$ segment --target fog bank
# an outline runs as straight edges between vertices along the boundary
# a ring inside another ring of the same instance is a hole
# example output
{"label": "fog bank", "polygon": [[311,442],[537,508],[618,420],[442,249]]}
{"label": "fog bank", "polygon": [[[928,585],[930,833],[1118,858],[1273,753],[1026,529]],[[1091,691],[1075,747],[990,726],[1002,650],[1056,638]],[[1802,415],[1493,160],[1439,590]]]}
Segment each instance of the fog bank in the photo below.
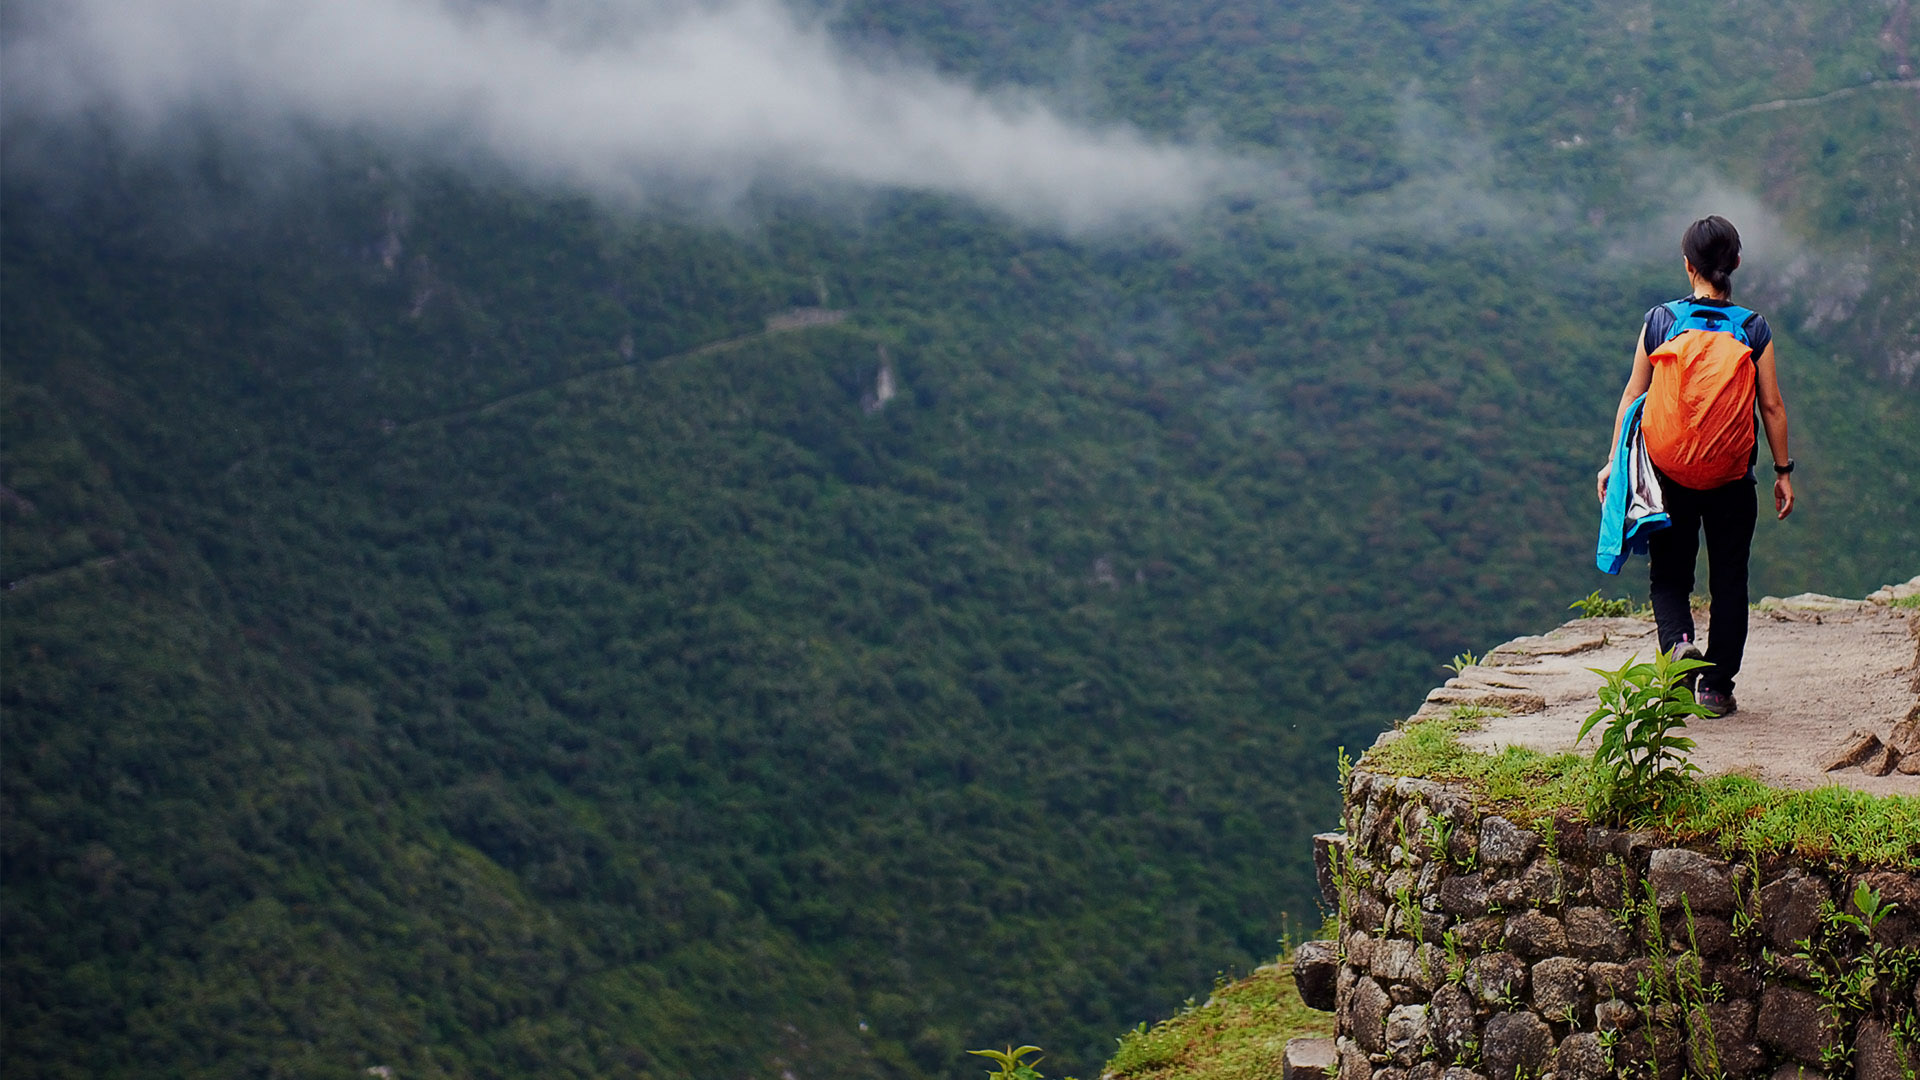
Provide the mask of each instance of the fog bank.
{"label": "fog bank", "polygon": [[775,0],[520,4],[439,0],[70,0],[62,5],[22,3],[9,15],[0,75],[8,114],[43,121],[101,120],[131,137],[155,136],[183,117],[208,117],[256,135],[310,127],[363,134],[454,156],[483,155],[529,180],[625,200],[692,191],[722,203],[759,184],[792,187],[832,184],[915,189],[960,196],[1020,219],[1077,230],[1179,214],[1202,202],[1233,169],[1208,149],[1153,140],[1127,126],[1077,124],[1018,91],[986,91],[921,68],[858,55]]}

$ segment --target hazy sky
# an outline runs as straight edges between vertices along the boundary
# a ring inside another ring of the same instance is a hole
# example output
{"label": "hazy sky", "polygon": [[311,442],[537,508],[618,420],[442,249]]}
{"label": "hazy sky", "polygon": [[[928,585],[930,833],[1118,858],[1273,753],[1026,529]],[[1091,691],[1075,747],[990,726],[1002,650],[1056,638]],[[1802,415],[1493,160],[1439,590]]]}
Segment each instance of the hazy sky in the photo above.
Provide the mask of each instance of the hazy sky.
{"label": "hazy sky", "polygon": [[558,181],[611,197],[645,196],[667,188],[736,194],[756,181],[795,185],[823,180],[954,193],[1029,220],[1077,228],[1178,212],[1204,200],[1231,167],[1208,149],[1157,142],[1125,126],[1076,124],[1014,89],[984,90],[923,69],[854,54],[777,0],[502,3],[440,0],[30,0],[10,16],[1,73],[9,113],[46,118],[103,115],[132,133],[159,131],[180,116],[210,113],[249,131],[285,130],[288,122],[369,133],[460,155],[485,154],[534,181]]}

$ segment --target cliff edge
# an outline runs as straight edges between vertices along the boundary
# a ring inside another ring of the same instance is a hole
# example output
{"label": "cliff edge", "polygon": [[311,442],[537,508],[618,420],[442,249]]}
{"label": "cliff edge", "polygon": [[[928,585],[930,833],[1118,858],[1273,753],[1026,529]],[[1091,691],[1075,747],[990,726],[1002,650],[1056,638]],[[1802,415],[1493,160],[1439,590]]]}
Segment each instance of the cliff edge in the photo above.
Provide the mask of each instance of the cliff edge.
{"label": "cliff edge", "polygon": [[1300,946],[1293,976],[1307,1005],[1335,1013],[1335,1038],[1296,1038],[1285,1047],[1282,1075],[1290,1080],[1680,1080],[1681,1076],[1738,1080],[1911,1080],[1920,1073],[1920,799],[1920,577],[1860,601],[1808,595],[1757,604],[1735,714],[1689,724],[1702,783],[1668,788],[1598,819],[1580,809],[1582,762],[1569,757],[1581,722],[1596,704],[1597,673],[1655,652],[1652,622],[1633,618],[1583,619],[1502,645],[1433,691],[1415,714],[1383,736],[1346,776],[1343,830],[1314,838],[1323,899],[1337,912],[1335,939]]}
{"label": "cliff edge", "polygon": [[[1874,794],[1920,795],[1920,617],[1907,598],[1920,597],[1920,577],[1858,601],[1810,594],[1783,599],[1769,597],[1754,607],[1744,665],[1736,688],[1740,711],[1725,717],[1694,719],[1685,733],[1698,744],[1690,759],[1704,775],[1739,774],[1788,790],[1835,783]],[[1580,723],[1593,710],[1601,680],[1590,668],[1617,669],[1636,656],[1649,660],[1657,650],[1652,620],[1635,618],[1576,619],[1548,633],[1506,642],[1432,692],[1414,718],[1442,714],[1463,705],[1496,710],[1464,744],[1490,752],[1515,744],[1550,753],[1592,751],[1592,741],[1575,746]],[[1708,640],[1712,629],[1700,612],[1700,624]]]}

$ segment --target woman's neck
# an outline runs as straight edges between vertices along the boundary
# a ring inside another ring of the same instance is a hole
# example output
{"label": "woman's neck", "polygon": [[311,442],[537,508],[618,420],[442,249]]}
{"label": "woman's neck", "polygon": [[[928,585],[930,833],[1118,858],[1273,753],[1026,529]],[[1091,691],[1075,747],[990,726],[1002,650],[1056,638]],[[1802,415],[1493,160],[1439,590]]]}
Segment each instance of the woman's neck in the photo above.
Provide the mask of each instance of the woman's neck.
{"label": "woman's neck", "polygon": [[1690,275],[1690,282],[1695,298],[1722,301],[1726,301],[1730,295],[1716,290],[1703,279],[1697,276]]}

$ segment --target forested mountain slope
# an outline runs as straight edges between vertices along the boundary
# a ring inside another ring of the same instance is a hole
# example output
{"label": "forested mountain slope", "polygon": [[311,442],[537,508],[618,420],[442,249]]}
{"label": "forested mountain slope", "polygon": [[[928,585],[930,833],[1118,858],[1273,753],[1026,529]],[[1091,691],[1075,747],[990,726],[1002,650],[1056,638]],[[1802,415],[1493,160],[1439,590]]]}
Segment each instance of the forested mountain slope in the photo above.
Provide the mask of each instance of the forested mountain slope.
{"label": "forested mountain slope", "polygon": [[[18,1076],[481,1076],[961,1076],[967,1046],[1041,1041],[1061,1071],[1094,1068],[1126,1029],[1316,919],[1306,836],[1335,815],[1334,754],[1405,710],[1445,656],[1537,627],[1602,581],[1591,569],[1591,484],[1640,314],[1679,291],[1678,224],[1723,203],[1751,238],[1741,297],[1775,316],[1805,505],[1788,525],[1761,523],[1755,589],[1854,594],[1910,573],[1920,536],[1913,164],[1920,114],[1914,91],[1877,84],[1806,107],[1744,108],[1910,76],[1904,4],[1833,12],[1803,4],[1547,11],[1526,4],[1187,5],[1111,0],[1043,8],[851,3],[833,13],[834,33],[992,85],[1019,83],[1153,132],[1201,132],[1269,178],[1178,220],[1069,235],[921,193],[758,191],[726,222],[557,193],[348,137],[318,136],[309,166],[264,183],[230,131],[198,128],[191,154],[73,135],[78,173],[9,166],[0,221],[0,514],[4,514],[4,1001],[5,1067]],[[800,307],[845,313],[833,320],[766,321]]]}

